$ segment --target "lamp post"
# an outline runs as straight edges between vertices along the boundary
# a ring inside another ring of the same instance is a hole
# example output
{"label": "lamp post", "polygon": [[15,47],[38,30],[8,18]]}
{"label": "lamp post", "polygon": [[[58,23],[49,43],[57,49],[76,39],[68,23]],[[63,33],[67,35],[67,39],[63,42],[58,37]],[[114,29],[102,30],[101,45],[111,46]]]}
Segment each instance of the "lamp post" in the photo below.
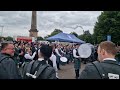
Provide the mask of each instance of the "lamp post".
{"label": "lamp post", "polygon": [[1,31],[1,36],[2,38],[3,28],[4,26],[0,26],[2,28]]}
{"label": "lamp post", "polygon": [[82,26],[76,26],[79,27],[83,30],[83,35],[85,32],[85,31]]}
{"label": "lamp post", "polygon": [[83,35],[85,32],[85,31],[81,25],[76,25],[76,27],[70,27],[63,25],[63,27],[70,28],[74,29],[74,30],[78,28],[79,26],[83,31]]}
{"label": "lamp post", "polygon": [[81,25],[75,25],[77,26],[72,29],[77,29],[79,26],[83,31],[83,35],[85,32],[85,31]]}

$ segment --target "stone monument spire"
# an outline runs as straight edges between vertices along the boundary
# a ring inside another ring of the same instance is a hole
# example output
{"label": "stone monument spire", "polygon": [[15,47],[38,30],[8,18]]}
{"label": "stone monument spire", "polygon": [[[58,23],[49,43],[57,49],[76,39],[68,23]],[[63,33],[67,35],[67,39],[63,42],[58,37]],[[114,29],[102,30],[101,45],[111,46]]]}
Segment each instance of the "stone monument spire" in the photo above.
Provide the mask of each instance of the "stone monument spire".
{"label": "stone monument spire", "polygon": [[30,32],[29,36],[32,37],[38,37],[37,22],[37,12],[36,11],[32,11],[31,26],[31,29],[28,31]]}

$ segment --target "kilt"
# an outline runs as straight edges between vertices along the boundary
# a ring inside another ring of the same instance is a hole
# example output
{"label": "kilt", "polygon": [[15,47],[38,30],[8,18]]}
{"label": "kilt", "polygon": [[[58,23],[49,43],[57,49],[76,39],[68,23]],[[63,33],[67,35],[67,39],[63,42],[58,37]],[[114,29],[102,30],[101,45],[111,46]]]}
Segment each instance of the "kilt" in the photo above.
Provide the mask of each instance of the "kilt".
{"label": "kilt", "polygon": [[75,70],[77,70],[81,68],[81,60],[76,58],[74,60],[74,66]]}

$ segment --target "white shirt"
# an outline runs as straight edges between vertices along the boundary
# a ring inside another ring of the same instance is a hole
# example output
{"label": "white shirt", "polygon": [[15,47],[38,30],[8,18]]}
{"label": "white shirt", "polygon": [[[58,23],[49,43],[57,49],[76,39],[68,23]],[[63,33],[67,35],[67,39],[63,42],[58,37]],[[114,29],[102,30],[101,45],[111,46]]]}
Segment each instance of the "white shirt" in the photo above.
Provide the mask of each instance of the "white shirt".
{"label": "white shirt", "polygon": [[59,78],[58,75],[57,70],[58,72],[56,61],[56,56],[52,53],[51,57],[50,58],[50,59],[53,63],[53,68],[55,69],[56,73],[56,77]]}
{"label": "white shirt", "polygon": [[36,52],[34,52],[32,56],[28,53],[23,56],[27,59],[29,59],[33,60],[34,56],[35,58]]}
{"label": "white shirt", "polygon": [[38,61],[43,61],[45,59],[43,58],[38,58]]}
{"label": "white shirt", "polygon": [[64,50],[63,52],[62,50],[63,49],[60,49],[63,54],[65,54]]}
{"label": "white shirt", "polygon": [[61,57],[61,56],[57,48],[56,47],[55,51],[57,54],[58,55]]}
{"label": "white shirt", "polygon": [[103,60],[108,60],[117,61],[113,58],[106,58],[104,59],[102,60],[105,61]]}
{"label": "white shirt", "polygon": [[37,47],[35,47],[35,50],[37,50]]}
{"label": "white shirt", "polygon": [[57,66],[56,61],[56,57],[53,53],[50,58],[50,60],[53,62],[53,66],[57,72]]}
{"label": "white shirt", "polygon": [[76,49],[73,49],[73,56],[76,58],[80,58],[80,56],[77,56],[76,53],[77,53]]}

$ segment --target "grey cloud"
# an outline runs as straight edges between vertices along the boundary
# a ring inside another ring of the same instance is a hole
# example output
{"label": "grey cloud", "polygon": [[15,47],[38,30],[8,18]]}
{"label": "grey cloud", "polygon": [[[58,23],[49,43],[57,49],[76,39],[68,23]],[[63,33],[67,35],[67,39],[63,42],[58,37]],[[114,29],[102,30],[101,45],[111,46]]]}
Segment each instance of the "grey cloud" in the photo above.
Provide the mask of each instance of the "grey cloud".
{"label": "grey cloud", "polygon": [[[44,26],[45,24],[46,23],[47,26],[47,23],[46,22],[54,22],[52,23],[56,25],[63,27],[62,26],[64,27],[65,25],[66,27],[69,26],[80,25],[85,26],[89,25],[90,26],[94,25],[94,24],[96,20],[95,16],[96,17],[92,12],[86,12],[74,11],[70,12],[69,10],[69,12],[63,11],[65,12],[58,11],[57,13],[56,11],[54,15],[53,11],[52,14],[50,11],[49,14],[50,12],[49,17],[47,13],[49,12],[43,12],[47,14],[44,14],[44,17],[41,17],[45,20],[43,20]],[[99,12],[95,12],[93,13],[97,13]],[[57,15],[59,16],[56,16]],[[41,23],[42,25],[42,22]]]}
{"label": "grey cloud", "polygon": [[29,23],[30,21],[30,17],[31,16],[27,15],[27,13],[20,11],[16,12],[18,11],[14,12],[12,11],[6,12],[4,11],[3,13],[1,10],[0,15],[3,19],[1,23],[5,25],[5,26],[12,27],[22,27],[23,25],[23,27],[31,23]]}
{"label": "grey cloud", "polygon": [[[58,11],[56,12],[42,12],[42,19],[44,19],[43,22],[39,23],[42,25],[40,25],[42,29],[42,27],[43,25],[45,30],[45,28],[49,28],[48,30],[52,28],[53,27],[62,28],[60,29],[64,28],[63,32],[66,28],[67,29],[72,31],[74,30],[69,28],[70,27],[76,27],[76,25],[81,25],[83,27],[93,27],[96,21],[98,16],[99,16],[101,12],[93,11],[85,12],[87,11],[70,11],[68,12],[64,11],[60,12],[62,11]],[[75,30],[73,31],[78,31],[76,30]],[[49,13],[49,15],[47,14]],[[51,22],[53,23],[50,23]]]}
{"label": "grey cloud", "polygon": [[[101,12],[99,11],[38,11],[37,14],[37,25],[39,32],[40,35],[44,36],[51,33],[55,28],[57,28],[63,30],[65,32],[69,32],[74,31],[78,33],[82,34],[82,29],[80,28],[73,29],[69,27],[76,27],[77,25],[81,25],[85,30],[88,29],[90,29],[91,32],[93,32],[93,28],[96,21],[97,21],[97,17],[99,16]],[[13,33],[16,33],[17,35],[17,32],[21,34],[24,33],[24,35],[29,35],[28,29],[29,30],[31,26],[30,23],[31,25],[31,13],[33,12],[29,11],[0,11],[0,25],[2,25],[2,23],[5,27],[4,29],[7,34],[6,30],[7,31],[10,31],[9,35],[13,35]]]}

